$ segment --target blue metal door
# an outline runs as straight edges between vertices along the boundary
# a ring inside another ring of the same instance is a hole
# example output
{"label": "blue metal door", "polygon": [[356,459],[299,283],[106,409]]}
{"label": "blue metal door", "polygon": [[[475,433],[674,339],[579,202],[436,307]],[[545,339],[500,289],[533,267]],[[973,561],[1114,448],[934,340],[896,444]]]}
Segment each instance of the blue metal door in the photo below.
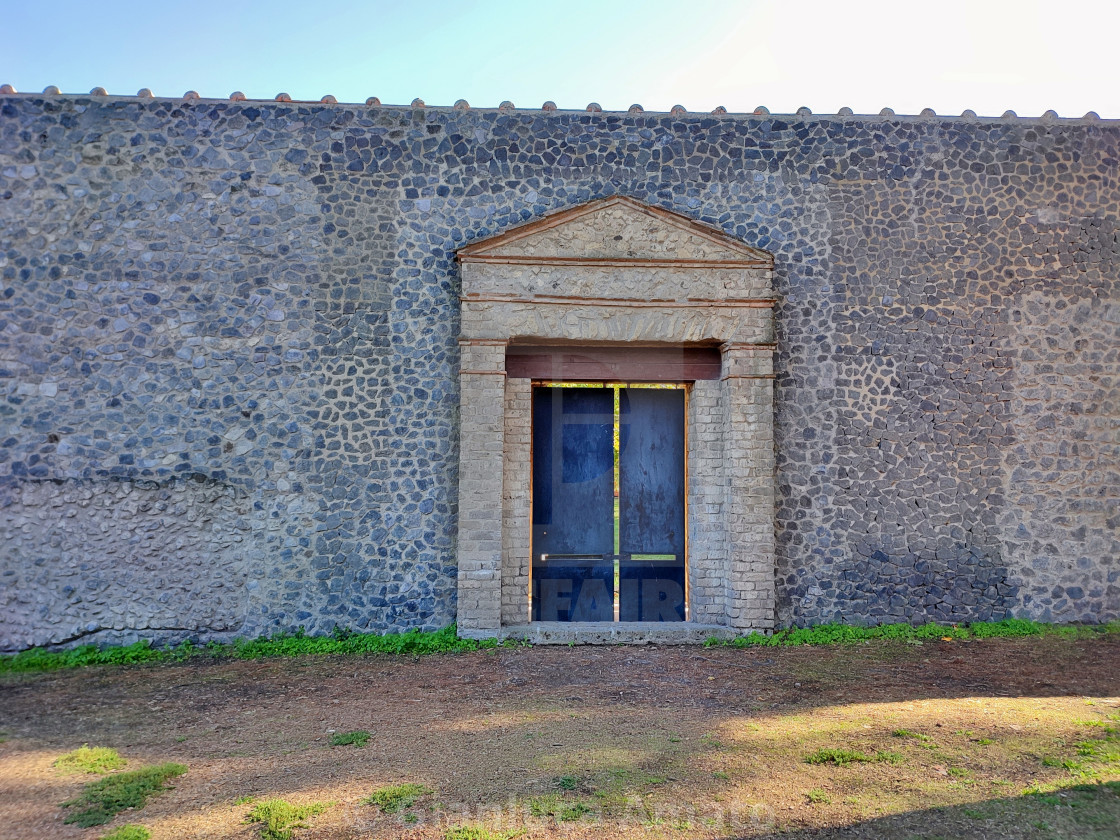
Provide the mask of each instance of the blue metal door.
{"label": "blue metal door", "polygon": [[573,388],[539,387],[533,391],[533,435],[532,620],[555,621],[613,621],[614,571],[613,553],[614,533],[614,394],[611,388]]}
{"label": "blue metal door", "polygon": [[685,450],[684,433],[685,395],[682,389],[624,388],[620,395],[619,509],[620,553],[619,614],[622,621],[685,621]]}
{"label": "blue metal door", "polygon": [[533,392],[532,619],[539,621],[685,621],[685,392],[681,389],[590,387],[536,387]]}

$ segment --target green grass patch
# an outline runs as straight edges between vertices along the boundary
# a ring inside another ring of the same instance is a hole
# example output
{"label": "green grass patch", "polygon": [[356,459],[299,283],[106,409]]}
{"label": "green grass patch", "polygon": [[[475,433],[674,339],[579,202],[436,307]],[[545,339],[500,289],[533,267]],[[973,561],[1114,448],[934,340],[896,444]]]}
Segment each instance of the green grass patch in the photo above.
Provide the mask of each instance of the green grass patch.
{"label": "green grass patch", "polygon": [[62,807],[76,809],[63,820],[67,824],[76,824],[84,828],[105,824],[112,820],[115,815],[123,810],[143,808],[148,798],[167,789],[166,784],[169,780],[186,772],[188,768],[181,764],[168,763],[121,773],[87,784],[79,797],[63,803]]}
{"label": "green grass patch", "polygon": [[395,813],[404,808],[409,808],[420,798],[431,793],[432,790],[422,785],[413,783],[405,783],[403,784],[383,787],[375,791],[368,797],[361,802],[378,806],[383,813]]}
{"label": "green grass patch", "polygon": [[824,791],[820,789],[814,789],[807,792],[806,796],[809,803],[814,804],[831,804],[831,797]]}
{"label": "green grass patch", "polygon": [[[0,673],[16,673],[59,670],[98,665],[125,665],[174,662],[201,659],[254,659],[311,655],[354,655],[373,654],[418,655],[441,653],[457,653],[499,647],[497,640],[470,640],[457,638],[455,624],[438,631],[424,632],[417,630],[393,634],[362,634],[339,630],[327,636],[308,636],[301,630],[291,633],[281,633],[252,640],[237,640],[229,644],[209,643],[199,646],[188,641],[174,647],[155,648],[146,640],[129,645],[100,647],[90,645],[59,651],[34,648],[12,655],[0,656]],[[501,646],[514,647],[525,643],[507,640]]]}
{"label": "green grass patch", "polygon": [[245,822],[259,824],[260,836],[265,840],[290,840],[295,829],[307,827],[306,820],[324,812],[329,805],[325,803],[314,803],[298,806],[281,799],[270,799],[257,804],[245,818]]}
{"label": "green grass patch", "polygon": [[149,830],[143,826],[132,824],[127,824],[121,826],[107,834],[103,836],[100,840],[149,840],[151,834]]}
{"label": "green grass patch", "polygon": [[1098,762],[1111,764],[1120,762],[1120,743],[1113,741],[1101,740],[1103,741],[1082,741],[1074,744],[1078,755],[1091,758]]}
{"label": "green grass patch", "polygon": [[880,750],[874,756],[854,750],[839,748],[822,748],[811,754],[807,755],[804,759],[806,763],[815,765],[830,764],[838,766],[844,766],[855,763],[864,763],[881,762],[893,764],[900,764],[904,762],[904,757],[897,753]]}
{"label": "green grass patch", "polygon": [[559,777],[554,780],[554,785],[558,790],[567,791],[573,791],[577,789],[579,785],[578,780],[575,776],[569,775],[565,775]]}
{"label": "green grass patch", "polygon": [[873,762],[874,758],[866,754],[852,750],[837,748],[823,748],[805,757],[805,762],[812,765],[831,764],[838,766],[843,766],[853,763]]}
{"label": "green grass patch", "polygon": [[482,826],[472,825],[460,825],[448,828],[444,835],[444,840],[512,840],[524,834],[524,829],[519,829],[502,832],[496,832]]}
{"label": "green grass patch", "polygon": [[893,737],[908,739],[914,739],[923,742],[929,742],[931,739],[926,735],[906,729],[897,729],[892,732]]}
{"label": "green grass patch", "polygon": [[1111,724],[1110,722],[1102,720],[1076,720],[1075,723],[1082,726],[1095,727],[1104,729],[1105,733],[1110,735],[1116,733],[1117,731]]}
{"label": "green grass patch", "polygon": [[115,749],[104,747],[91,747],[85,745],[68,753],[55,760],[52,765],[61,772],[69,773],[105,774],[122,768],[128,763]]}
{"label": "green grass patch", "polygon": [[1061,625],[1040,623],[1024,619],[1006,619],[996,622],[976,622],[969,624],[944,625],[933,623],[923,625],[893,624],[874,626],[859,626],[840,624],[825,624],[807,627],[792,627],[777,631],[771,635],[751,634],[727,640],[708,638],[706,646],[726,646],[737,647],[851,644],[875,640],[889,640],[910,642],[994,638],[1007,638],[1052,635],[1067,637],[1091,637],[1108,634],[1120,634],[1120,621],[1097,625]]}
{"label": "green grass patch", "polygon": [[352,732],[332,734],[329,741],[330,746],[347,746],[351,745],[359,747],[363,747],[367,744],[371,737],[371,733],[363,730],[352,731]]}
{"label": "green grass patch", "polygon": [[[252,659],[314,655],[357,655],[372,654],[417,655],[463,652],[526,645],[519,641],[473,640],[457,638],[455,624],[438,631],[426,632],[417,630],[393,634],[362,634],[339,629],[326,636],[308,636],[301,630],[224,644],[213,642],[201,645],[186,641],[177,646],[154,647],[146,639],[127,646],[82,646],[58,652],[36,647],[13,655],[0,656],[0,674],[48,671],[94,666],[178,662],[201,658],[222,659]],[[1107,634],[1120,634],[1120,621],[1099,625],[1052,625],[1020,619],[1007,619],[997,622],[978,622],[967,625],[922,625],[894,624],[869,627],[834,624],[782,629],[771,635],[753,634],[728,640],[709,638],[705,645],[741,647],[849,644],[879,639],[909,641],[1054,635],[1087,638]]]}
{"label": "green grass patch", "polygon": [[552,817],[558,822],[574,821],[591,812],[591,808],[581,801],[570,801],[563,799],[557,795],[551,795],[535,797],[528,800],[530,814],[535,817]]}

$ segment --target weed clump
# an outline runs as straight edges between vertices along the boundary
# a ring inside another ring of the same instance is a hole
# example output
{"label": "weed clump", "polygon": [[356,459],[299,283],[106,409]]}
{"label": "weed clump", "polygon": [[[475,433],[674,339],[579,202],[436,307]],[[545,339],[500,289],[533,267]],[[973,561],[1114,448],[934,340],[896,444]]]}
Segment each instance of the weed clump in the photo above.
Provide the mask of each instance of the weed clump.
{"label": "weed clump", "polygon": [[805,762],[812,765],[831,764],[838,766],[845,766],[852,763],[860,763],[873,761],[872,757],[857,751],[838,748],[823,748],[805,757]]}
{"label": "weed clump", "polygon": [[814,789],[807,792],[806,796],[810,804],[831,804],[831,797],[824,791],[820,789]]}
{"label": "weed clump", "polygon": [[860,763],[883,762],[893,764],[899,764],[904,761],[904,757],[897,753],[880,750],[873,756],[854,750],[839,748],[822,748],[804,758],[805,762],[812,765],[831,764],[838,766],[844,766],[854,763]]}
{"label": "weed clump", "polygon": [[386,786],[375,791],[362,803],[378,806],[383,813],[395,813],[402,809],[411,807],[420,798],[431,793],[432,790],[422,785],[414,783],[405,783],[400,785]]}
{"label": "weed clump", "polygon": [[150,831],[146,828],[142,826],[133,824],[127,824],[121,826],[102,837],[101,840],[149,840],[151,836]]}
{"label": "weed clump", "polygon": [[365,747],[371,737],[371,733],[363,730],[359,730],[345,733],[336,733],[332,735],[329,742],[331,746],[344,746],[353,745],[359,747]]}
{"label": "weed clump", "polygon": [[68,753],[55,760],[52,765],[61,772],[69,773],[105,774],[122,768],[128,763],[115,749],[104,747],[91,747],[85,745]]}
{"label": "weed clump", "polygon": [[563,799],[556,794],[544,796],[536,797],[529,800],[529,809],[532,816],[537,817],[552,817],[558,822],[576,821],[592,810],[583,802],[570,802]]}
{"label": "weed clump", "polygon": [[76,824],[84,828],[106,824],[118,813],[127,809],[141,809],[149,797],[164,791],[169,780],[187,772],[187,766],[175,763],[166,763],[117,774],[88,784],[79,797],[62,803],[62,807],[77,809],[66,817],[64,824]]}
{"label": "weed clump", "polygon": [[444,840],[511,840],[524,834],[524,829],[513,830],[502,832],[496,832],[481,826],[461,825],[451,827],[445,832]]}
{"label": "weed clump", "polygon": [[260,836],[265,840],[290,840],[295,829],[307,827],[305,821],[310,817],[319,815],[329,806],[324,803],[314,803],[298,806],[281,799],[272,799],[258,803],[246,817],[245,823],[260,823]]}
{"label": "weed clump", "polygon": [[892,732],[893,737],[918,740],[922,742],[930,742],[930,737],[920,733],[905,729],[897,729]]}

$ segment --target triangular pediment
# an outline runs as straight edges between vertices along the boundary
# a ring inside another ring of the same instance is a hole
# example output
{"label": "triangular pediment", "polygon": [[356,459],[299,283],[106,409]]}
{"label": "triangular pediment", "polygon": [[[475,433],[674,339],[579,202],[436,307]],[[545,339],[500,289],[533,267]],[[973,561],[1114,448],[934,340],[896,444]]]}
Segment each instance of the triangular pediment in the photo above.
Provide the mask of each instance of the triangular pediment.
{"label": "triangular pediment", "polygon": [[524,264],[576,263],[598,265],[666,265],[748,267],[772,267],[773,259],[767,252],[747,246],[718,230],[676,213],[641,203],[628,197],[616,196],[557,212],[499,235],[466,246],[457,252],[460,261]]}

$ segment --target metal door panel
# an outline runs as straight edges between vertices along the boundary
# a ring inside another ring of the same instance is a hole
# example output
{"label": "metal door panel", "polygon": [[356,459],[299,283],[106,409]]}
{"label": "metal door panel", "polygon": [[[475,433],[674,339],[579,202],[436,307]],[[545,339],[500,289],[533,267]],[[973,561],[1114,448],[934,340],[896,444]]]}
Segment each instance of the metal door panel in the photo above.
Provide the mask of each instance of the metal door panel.
{"label": "metal door panel", "polygon": [[680,389],[622,389],[620,403],[619,505],[620,548],[620,621],[685,621],[685,449],[684,432],[685,392]]}
{"label": "metal door panel", "polygon": [[532,543],[533,619],[551,621],[613,621],[614,574],[613,559],[614,526],[613,503],[614,492],[613,391],[608,388],[558,388],[540,387],[533,390],[533,514]]}

